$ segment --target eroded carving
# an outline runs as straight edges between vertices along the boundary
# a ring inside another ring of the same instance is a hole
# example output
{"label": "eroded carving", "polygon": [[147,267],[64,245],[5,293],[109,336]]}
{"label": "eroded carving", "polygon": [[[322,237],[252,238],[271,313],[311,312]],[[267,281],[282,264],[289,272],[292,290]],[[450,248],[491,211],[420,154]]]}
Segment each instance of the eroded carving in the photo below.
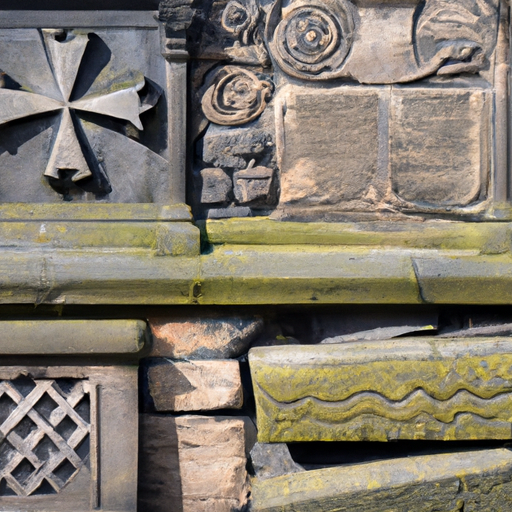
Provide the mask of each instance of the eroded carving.
{"label": "eroded carving", "polygon": [[34,495],[59,493],[77,474],[86,463],[89,455],[89,447],[86,443],[91,431],[89,393],[86,382],[81,380],[34,380],[26,378],[9,381],[0,381],[0,420],[0,496],[18,495],[23,497]]}
{"label": "eroded carving", "polygon": [[[111,190],[108,178],[99,161],[93,159],[94,154],[88,143],[75,111],[87,112],[130,122],[137,130],[144,130],[139,115],[155,106],[162,92],[154,84],[147,82],[142,73],[130,70],[110,80],[110,85],[99,92],[89,94],[85,91],[76,97],[77,78],[82,69],[84,55],[91,38],[99,36],[54,30],[42,30],[47,58],[53,73],[54,83],[42,84],[42,93],[32,93],[23,89],[23,85],[13,81],[15,88],[0,88],[0,101],[2,108],[0,115],[0,125],[16,120],[40,114],[61,112],[60,125],[52,147],[51,154],[44,174],[58,192],[65,194],[66,187],[64,183],[68,180],[75,182],[88,178],[95,178],[100,184],[101,193],[108,194]],[[52,97],[56,85],[59,92],[57,99]],[[145,88],[149,92],[141,98],[141,91]],[[94,79],[101,77],[98,70]],[[89,88],[93,88],[94,81]]]}
{"label": "eroded carving", "polygon": [[417,53],[420,67],[430,65],[434,60],[443,61],[436,73],[443,75],[461,73],[476,73],[488,66],[490,56],[496,46],[499,0],[460,0],[456,2],[452,0],[431,0],[426,2],[425,7],[420,16],[415,30],[416,36]]}
{"label": "eroded carving", "polygon": [[394,5],[383,5],[378,9],[361,6],[357,12],[351,2],[340,0],[330,0],[326,2],[297,0],[287,7],[283,7],[282,0],[277,0],[272,7],[266,27],[266,36],[271,54],[279,67],[289,75],[306,80],[328,80],[338,78],[349,78],[368,84],[407,83],[437,74],[477,73],[486,67],[496,44],[498,22],[499,0],[461,0],[456,2],[448,0],[429,0],[416,6],[409,2],[399,8]]}
{"label": "eroded carving", "polygon": [[[505,162],[508,149],[494,137],[501,114],[501,131],[505,130],[508,88],[509,51],[507,6],[499,0],[401,0],[394,2],[371,0],[232,0],[211,15],[238,41],[218,59],[225,62],[226,53],[241,66],[221,68],[210,82],[212,65],[204,59],[202,70],[194,77],[198,99],[202,97],[203,111],[211,126],[202,117],[198,137],[197,190],[201,190],[200,172],[203,167],[220,167],[232,178],[233,188],[223,204],[248,206],[255,215],[266,214],[278,219],[341,219],[348,215],[407,215],[413,212],[428,215],[481,215],[492,202],[497,186],[492,190],[494,176],[508,172],[499,169],[495,152]],[[263,44],[272,60],[267,67],[253,57],[258,33],[264,33]],[[490,110],[498,97],[504,101],[493,120]],[[269,88],[257,83],[255,76],[262,83],[276,83],[276,92],[270,100]],[[254,169],[268,169],[257,178],[247,164],[255,158]],[[201,201],[200,214],[210,215],[210,203]],[[381,85],[379,90],[366,85]]]}
{"label": "eroded carving", "polygon": [[[270,49],[277,63],[284,71],[293,76],[305,79],[327,79],[337,75],[351,47],[354,30],[354,24],[351,4],[342,0],[319,1],[315,0],[306,2],[301,0],[292,4],[276,27],[270,22],[267,27],[267,37]],[[273,12],[280,9],[281,0],[277,0]],[[269,19],[276,17],[274,12]]]}
{"label": "eroded carving", "polygon": [[208,120],[219,125],[234,126],[245,124],[256,119],[261,115],[272,95],[273,87],[271,82],[244,68],[232,66],[226,66],[217,73],[213,81],[213,85],[209,87],[202,99],[202,105],[203,111]]}
{"label": "eroded carving", "polygon": [[262,29],[263,24],[261,22],[262,12],[256,0],[247,0],[243,2],[232,0],[225,8],[222,15],[222,27],[228,32],[238,39],[233,46],[225,49],[226,53],[231,57],[234,62],[250,64],[259,64],[266,67],[269,63],[269,56],[263,40]]}

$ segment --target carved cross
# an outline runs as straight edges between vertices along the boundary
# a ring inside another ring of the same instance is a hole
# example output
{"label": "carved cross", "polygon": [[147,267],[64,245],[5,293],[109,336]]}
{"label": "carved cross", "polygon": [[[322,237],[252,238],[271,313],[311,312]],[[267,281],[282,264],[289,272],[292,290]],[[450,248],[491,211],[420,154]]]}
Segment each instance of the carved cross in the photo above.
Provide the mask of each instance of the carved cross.
{"label": "carved cross", "polygon": [[[58,100],[46,95],[33,93],[21,88],[17,90],[0,88],[0,125],[16,120],[44,113],[61,112],[60,126],[52,148],[50,157],[44,175],[56,179],[61,179],[59,171],[73,171],[72,181],[76,182],[92,175],[83,150],[84,145],[88,143],[76,128],[78,121],[73,111],[90,112],[130,122],[139,130],[144,130],[139,115],[154,106],[158,100],[160,92],[153,96],[150,103],[142,104],[138,93],[143,89],[146,83],[145,78],[141,72],[131,72],[112,78],[107,89],[70,101],[89,40],[88,34],[64,33],[64,38],[59,37],[63,33],[55,30],[41,30],[46,51],[46,55],[61,96]],[[48,84],[48,91],[52,90],[53,84]]]}

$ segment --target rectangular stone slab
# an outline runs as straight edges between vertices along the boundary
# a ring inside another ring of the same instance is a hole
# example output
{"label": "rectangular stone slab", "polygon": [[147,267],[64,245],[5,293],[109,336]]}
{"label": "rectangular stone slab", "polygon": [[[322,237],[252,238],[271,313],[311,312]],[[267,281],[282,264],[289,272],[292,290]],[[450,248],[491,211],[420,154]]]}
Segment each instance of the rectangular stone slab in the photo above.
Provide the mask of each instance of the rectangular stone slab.
{"label": "rectangular stone slab", "polygon": [[100,354],[135,354],[141,350],[146,339],[146,323],[140,320],[40,320],[34,321],[0,321],[0,355],[77,355]]}
{"label": "rectangular stone slab", "polygon": [[197,361],[180,361],[174,362],[167,360],[148,369],[148,377],[149,391],[157,411],[161,412],[178,411],[193,411],[227,409],[238,409],[242,407],[243,399],[239,362],[235,360]]}
{"label": "rectangular stone slab", "polygon": [[310,471],[254,482],[252,512],[362,512],[407,511],[423,512],[484,511],[499,511],[512,510],[512,453],[505,449],[492,450],[413,457],[372,463]]}
{"label": "rectangular stone slab", "polygon": [[512,435],[512,341],[508,338],[445,339],[423,337],[371,342],[358,342],[335,345],[264,347],[251,349],[249,358],[257,409],[258,441],[263,442],[346,441],[433,440],[509,439]]}

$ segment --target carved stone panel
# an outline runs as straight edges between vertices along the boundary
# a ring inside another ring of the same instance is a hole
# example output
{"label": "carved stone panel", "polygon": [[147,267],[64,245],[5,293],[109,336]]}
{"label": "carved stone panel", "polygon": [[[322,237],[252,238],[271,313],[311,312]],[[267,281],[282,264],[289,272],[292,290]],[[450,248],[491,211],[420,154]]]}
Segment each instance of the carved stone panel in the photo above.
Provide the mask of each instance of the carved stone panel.
{"label": "carved stone panel", "polygon": [[[227,2],[216,1],[204,7],[200,20],[191,26],[193,108],[191,131],[195,144],[190,200],[197,215],[211,218],[250,215],[270,215],[274,218],[302,220],[339,220],[348,217],[378,219],[411,215],[492,219],[497,205],[501,208],[508,197],[508,105],[509,87],[508,4],[499,0],[399,0],[393,3],[382,0],[234,0]],[[266,167],[274,185],[261,188],[258,201],[246,200],[251,194],[241,194],[240,173],[246,172],[252,159],[254,168]],[[212,167],[222,171],[222,192],[212,196],[215,180],[203,178],[213,175]],[[213,53],[212,33],[218,43]]]}
{"label": "carved stone panel", "polygon": [[171,175],[172,162],[176,155],[170,146],[169,126],[181,117],[181,112],[170,112],[169,88],[174,76],[162,54],[159,24],[153,12],[141,11],[118,16],[112,11],[82,11],[79,16],[69,12],[42,11],[36,16],[35,11],[19,13],[7,11],[0,24],[0,202],[58,202],[64,201],[172,204],[176,186]]}
{"label": "carved stone panel", "polygon": [[127,512],[136,510],[137,422],[137,367],[68,367],[0,367],[0,511],[22,510],[68,512],[72,503],[72,511],[83,512],[96,510]]}

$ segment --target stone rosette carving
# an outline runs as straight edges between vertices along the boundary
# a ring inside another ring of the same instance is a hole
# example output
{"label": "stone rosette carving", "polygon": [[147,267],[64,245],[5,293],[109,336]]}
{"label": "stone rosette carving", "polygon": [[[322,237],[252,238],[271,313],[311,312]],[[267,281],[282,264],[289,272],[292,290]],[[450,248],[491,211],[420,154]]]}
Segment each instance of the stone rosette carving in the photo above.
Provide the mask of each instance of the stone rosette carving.
{"label": "stone rosette carving", "polygon": [[213,83],[207,90],[202,99],[202,108],[205,115],[208,120],[219,125],[236,126],[248,123],[258,118],[264,110],[273,93],[273,85],[271,81],[260,76],[250,70],[234,66],[225,66],[214,76]]}
{"label": "stone rosette carving", "polygon": [[341,68],[351,48],[354,32],[353,7],[343,0],[334,0],[324,1],[314,0],[306,2],[300,1],[293,3],[290,8],[283,10],[282,19],[278,20],[281,9],[281,0],[277,0],[273,7],[267,27],[266,35],[271,53],[279,66],[289,75],[310,80],[322,80],[332,78]]}

